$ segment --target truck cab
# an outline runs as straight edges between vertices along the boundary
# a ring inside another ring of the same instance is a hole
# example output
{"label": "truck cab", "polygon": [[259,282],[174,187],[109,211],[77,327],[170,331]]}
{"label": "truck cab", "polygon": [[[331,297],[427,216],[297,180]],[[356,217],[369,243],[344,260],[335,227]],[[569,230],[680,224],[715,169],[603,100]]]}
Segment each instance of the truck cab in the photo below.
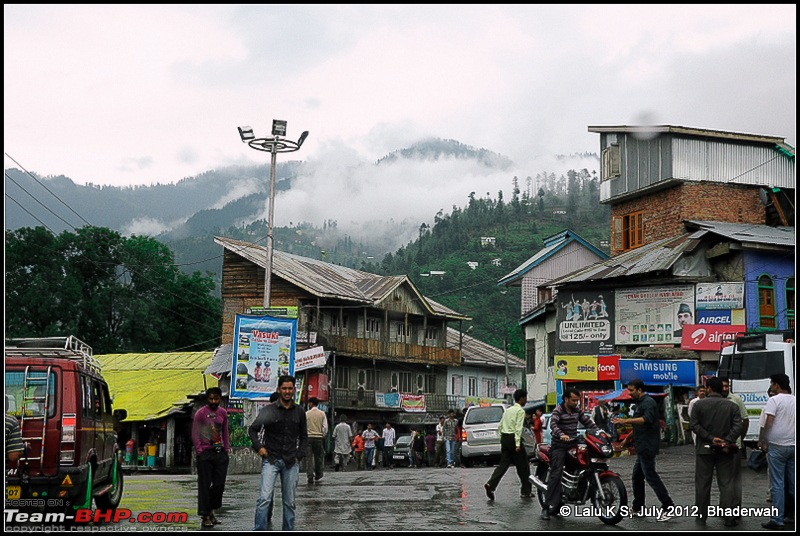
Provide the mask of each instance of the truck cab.
{"label": "truck cab", "polygon": [[79,508],[90,508],[93,500],[98,508],[116,508],[121,500],[123,489],[123,474],[116,441],[116,423],[125,417],[124,410],[114,415],[108,386],[103,378],[100,364],[93,357],[91,347],[74,337],[62,337],[7,340],[5,348],[5,389],[6,413],[18,418],[24,446],[22,456],[16,465],[6,466],[6,504],[18,506],[22,510],[72,511]]}
{"label": "truck cab", "polygon": [[795,375],[795,342],[782,333],[758,333],[737,336],[733,343],[721,349],[717,376],[729,379],[731,392],[741,397],[747,410],[750,423],[744,442],[749,446],[755,446],[758,440],[760,416],[768,398],[767,391],[770,385],[770,375],[783,372],[789,377],[792,390],[794,391]]}

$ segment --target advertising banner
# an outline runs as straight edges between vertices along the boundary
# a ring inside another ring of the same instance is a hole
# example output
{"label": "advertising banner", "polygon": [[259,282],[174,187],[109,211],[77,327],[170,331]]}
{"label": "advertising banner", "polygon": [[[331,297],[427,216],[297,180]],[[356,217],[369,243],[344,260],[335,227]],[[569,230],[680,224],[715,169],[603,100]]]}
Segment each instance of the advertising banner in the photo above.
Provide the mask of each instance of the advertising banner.
{"label": "advertising banner", "polygon": [[680,344],[683,324],[694,324],[694,285],[675,285],[677,286],[647,287],[617,289],[615,293],[615,323],[616,333],[615,344],[620,345]]}
{"label": "advertising banner", "polygon": [[318,346],[310,349],[297,352],[295,358],[295,371],[297,372],[302,371],[307,369],[325,367],[327,360],[327,355],[322,346]]}
{"label": "advertising banner", "polygon": [[268,398],[277,388],[277,380],[280,375],[294,375],[297,319],[283,319],[265,316],[250,316],[236,314],[234,329],[230,398]]}
{"label": "advertising banner", "polygon": [[697,360],[668,360],[622,359],[619,361],[620,367],[620,380],[622,384],[626,384],[631,380],[636,378],[640,379],[647,385],[697,386],[698,377]]}
{"label": "advertising banner", "polygon": [[376,406],[378,407],[399,408],[401,403],[400,398],[400,394],[395,392],[391,393],[379,393],[375,392]]}
{"label": "advertising banner", "polygon": [[614,310],[614,292],[609,289],[599,293],[583,291],[557,294],[558,307],[557,316],[558,320],[556,349],[556,353],[560,355],[604,355],[613,353],[612,315]]}
{"label": "advertising banner", "polygon": [[597,356],[555,356],[556,366],[554,370],[554,376],[556,380],[586,380],[593,381],[597,380]]}
{"label": "advertising banner", "polygon": [[696,286],[696,310],[741,309],[744,307],[744,283],[698,283]]}
{"label": "advertising banner", "polygon": [[401,408],[407,412],[426,412],[426,400],[424,395],[403,394],[401,397]]}
{"label": "advertising banner", "polygon": [[597,356],[598,369],[597,380],[600,381],[615,381],[620,379],[620,374],[619,365],[620,355],[610,355],[606,356]]}
{"label": "advertising banner", "polygon": [[685,325],[680,348],[688,350],[701,350],[720,351],[721,349],[734,341],[737,334],[741,334],[746,333],[746,325],[710,325]]}

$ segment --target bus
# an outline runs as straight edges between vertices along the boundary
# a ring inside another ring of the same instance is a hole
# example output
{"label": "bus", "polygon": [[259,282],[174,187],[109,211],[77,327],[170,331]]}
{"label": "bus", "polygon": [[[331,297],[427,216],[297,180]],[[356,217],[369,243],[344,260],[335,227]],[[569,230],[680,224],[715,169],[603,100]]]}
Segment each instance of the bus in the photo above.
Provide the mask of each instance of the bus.
{"label": "bus", "polygon": [[744,402],[750,423],[747,434],[744,440],[747,446],[755,447],[758,440],[760,416],[768,398],[767,391],[770,385],[770,375],[783,372],[789,377],[791,389],[794,394],[795,372],[795,342],[782,333],[761,333],[754,334],[738,335],[732,343],[721,350],[717,376],[729,379],[730,391],[740,396]]}

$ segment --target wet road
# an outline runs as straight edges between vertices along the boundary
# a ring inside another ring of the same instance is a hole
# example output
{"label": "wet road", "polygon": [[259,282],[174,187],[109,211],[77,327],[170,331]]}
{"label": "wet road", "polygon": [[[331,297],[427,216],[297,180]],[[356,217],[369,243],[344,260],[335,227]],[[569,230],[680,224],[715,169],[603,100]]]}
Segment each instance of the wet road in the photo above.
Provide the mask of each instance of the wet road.
{"label": "wet road", "polygon": [[[697,525],[692,517],[679,517],[667,522],[658,522],[653,518],[624,519],[618,526],[605,526],[596,517],[539,520],[540,508],[536,499],[524,499],[519,497],[519,482],[513,467],[506,473],[497,490],[494,503],[487,500],[483,488],[494,467],[414,469],[398,468],[390,470],[356,471],[351,468],[345,472],[328,471],[318,484],[309,487],[301,473],[297,493],[297,512],[296,531],[391,531],[395,530],[450,531],[525,531],[546,529],[551,531],[618,530],[646,531],[651,530],[709,530],[762,531],[761,524],[767,517],[744,517],[738,527],[723,529],[723,519],[709,519],[707,525]],[[189,512],[188,522],[177,526],[200,531],[200,520],[196,513],[196,476],[137,474],[126,476],[126,489],[121,506],[136,512]],[[222,523],[212,531],[252,530],[259,475],[229,475],[223,505],[218,516]],[[694,496],[694,459],[692,446],[664,448],[657,459],[657,467],[676,505],[691,507]],[[771,505],[765,500],[768,486],[766,473],[755,473],[743,465],[743,506],[763,508]],[[611,459],[611,468],[621,474],[632,501],[630,474],[635,455]],[[659,506],[654,494],[647,486],[648,506]],[[280,506],[276,504],[274,530],[280,530]],[[715,489],[712,493],[712,505],[719,500]]]}

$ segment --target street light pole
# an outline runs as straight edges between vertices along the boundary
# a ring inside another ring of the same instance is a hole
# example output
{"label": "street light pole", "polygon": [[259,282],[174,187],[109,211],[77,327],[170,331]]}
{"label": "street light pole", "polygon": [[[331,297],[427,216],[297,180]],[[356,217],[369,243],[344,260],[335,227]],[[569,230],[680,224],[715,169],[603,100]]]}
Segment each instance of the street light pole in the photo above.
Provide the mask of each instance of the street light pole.
{"label": "street light pole", "polygon": [[308,135],[308,131],[303,132],[297,142],[280,138],[286,134],[286,121],[278,120],[273,120],[272,138],[256,138],[251,127],[247,126],[238,128],[242,142],[247,143],[250,147],[261,151],[270,152],[271,158],[269,185],[268,218],[265,277],[263,302],[265,309],[270,307],[271,286],[274,240],[273,233],[275,189],[277,158],[277,153],[286,152],[293,152],[299,150]]}

